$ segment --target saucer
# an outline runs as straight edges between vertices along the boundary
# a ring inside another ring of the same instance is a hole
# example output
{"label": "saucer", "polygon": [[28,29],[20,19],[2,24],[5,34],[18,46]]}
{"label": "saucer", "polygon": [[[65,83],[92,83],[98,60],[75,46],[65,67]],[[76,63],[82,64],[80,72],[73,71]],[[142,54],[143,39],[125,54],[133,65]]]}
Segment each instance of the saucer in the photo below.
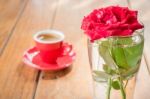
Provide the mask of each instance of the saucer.
{"label": "saucer", "polygon": [[63,46],[63,50],[60,56],[56,59],[56,63],[47,63],[43,62],[43,61],[40,56],[39,54],[39,50],[35,47],[33,47],[29,49],[26,51],[25,52],[23,55],[23,62],[29,66],[36,68],[40,70],[58,70],[63,69],[70,66],[73,62],[75,58],[76,54],[72,49],[72,45],[71,45],[67,43],[63,43],[62,48]]}

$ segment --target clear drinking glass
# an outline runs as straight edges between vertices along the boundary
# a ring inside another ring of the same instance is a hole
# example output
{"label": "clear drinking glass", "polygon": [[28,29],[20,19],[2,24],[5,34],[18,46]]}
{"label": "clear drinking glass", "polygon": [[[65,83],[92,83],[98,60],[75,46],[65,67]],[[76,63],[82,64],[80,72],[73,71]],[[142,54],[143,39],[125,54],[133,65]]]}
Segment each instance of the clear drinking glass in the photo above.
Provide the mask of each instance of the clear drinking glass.
{"label": "clear drinking glass", "polygon": [[140,31],[136,31],[130,36],[124,36],[120,37],[120,36],[111,37],[94,41],[95,42],[90,42],[88,39],[88,45],[89,59],[91,67],[93,79],[94,98],[92,99],[134,99],[133,96],[134,91],[135,75],[138,71],[140,64],[143,51],[144,42],[143,31],[144,30]]}

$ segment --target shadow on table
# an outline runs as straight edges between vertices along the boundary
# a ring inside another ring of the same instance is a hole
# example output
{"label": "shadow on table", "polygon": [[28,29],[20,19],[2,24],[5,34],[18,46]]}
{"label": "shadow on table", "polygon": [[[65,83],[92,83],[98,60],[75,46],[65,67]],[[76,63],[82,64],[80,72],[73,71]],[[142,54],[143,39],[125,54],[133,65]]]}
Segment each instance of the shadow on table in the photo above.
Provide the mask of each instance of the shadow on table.
{"label": "shadow on table", "polygon": [[42,75],[42,79],[48,80],[51,79],[57,79],[66,75],[72,70],[72,65],[64,69],[55,71],[41,71]]}
{"label": "shadow on table", "polygon": [[30,67],[25,64],[21,62],[18,66],[16,71],[18,75],[18,77],[22,77],[29,80],[33,81],[35,78],[36,75],[36,79],[40,79],[38,78],[42,77],[42,79],[46,80],[53,79],[57,79],[66,75],[71,71],[73,66],[72,65],[66,68],[60,70],[52,71],[44,71],[38,70],[34,68]]}

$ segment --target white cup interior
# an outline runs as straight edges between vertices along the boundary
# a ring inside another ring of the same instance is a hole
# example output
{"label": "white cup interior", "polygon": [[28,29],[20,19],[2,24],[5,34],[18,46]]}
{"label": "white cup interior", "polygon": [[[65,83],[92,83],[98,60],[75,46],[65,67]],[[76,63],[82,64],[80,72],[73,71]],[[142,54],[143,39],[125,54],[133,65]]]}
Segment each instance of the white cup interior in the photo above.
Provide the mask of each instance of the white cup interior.
{"label": "white cup interior", "polygon": [[[43,30],[36,33],[35,34],[33,37],[34,40],[40,43],[44,43],[49,44],[60,42],[64,40],[64,33],[60,31],[56,30],[52,30],[48,29],[50,30]],[[52,40],[51,42],[51,40],[47,41],[39,39],[39,35],[43,35],[41,34],[56,34],[60,36],[60,38],[56,40]]]}

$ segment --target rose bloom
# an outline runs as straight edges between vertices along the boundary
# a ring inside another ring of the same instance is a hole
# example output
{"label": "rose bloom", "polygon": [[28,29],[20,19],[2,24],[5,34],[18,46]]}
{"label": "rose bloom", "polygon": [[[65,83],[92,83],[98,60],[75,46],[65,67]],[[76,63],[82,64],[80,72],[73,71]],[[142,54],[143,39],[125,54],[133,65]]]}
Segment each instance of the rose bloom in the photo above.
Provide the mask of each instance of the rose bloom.
{"label": "rose bloom", "polygon": [[138,12],[133,10],[131,10],[126,7],[113,6],[109,6],[109,7],[98,9],[96,9],[88,15],[83,18],[81,29],[83,29],[85,33],[86,34],[88,35],[91,41],[93,41],[101,38],[105,38],[111,36],[125,36],[132,35],[135,30],[143,28],[143,25],[142,25],[138,22],[137,15]]}

